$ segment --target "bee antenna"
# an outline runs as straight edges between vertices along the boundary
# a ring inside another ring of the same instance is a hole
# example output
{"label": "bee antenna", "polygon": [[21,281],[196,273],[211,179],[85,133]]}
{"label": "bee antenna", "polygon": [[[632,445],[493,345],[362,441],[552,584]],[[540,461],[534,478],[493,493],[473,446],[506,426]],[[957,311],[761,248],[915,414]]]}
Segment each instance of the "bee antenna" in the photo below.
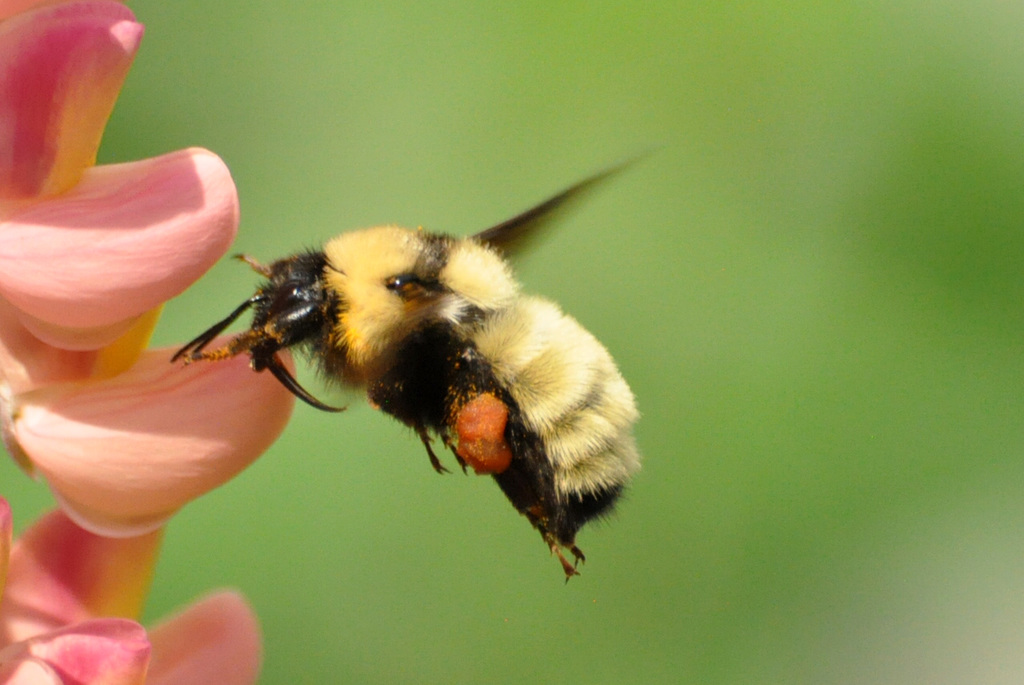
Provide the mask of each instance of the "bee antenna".
{"label": "bee antenna", "polygon": [[279,382],[299,399],[317,409],[328,412],[343,412],[347,407],[335,407],[324,404],[303,388],[283,364],[276,353],[269,358],[262,361],[265,368],[269,369]]}

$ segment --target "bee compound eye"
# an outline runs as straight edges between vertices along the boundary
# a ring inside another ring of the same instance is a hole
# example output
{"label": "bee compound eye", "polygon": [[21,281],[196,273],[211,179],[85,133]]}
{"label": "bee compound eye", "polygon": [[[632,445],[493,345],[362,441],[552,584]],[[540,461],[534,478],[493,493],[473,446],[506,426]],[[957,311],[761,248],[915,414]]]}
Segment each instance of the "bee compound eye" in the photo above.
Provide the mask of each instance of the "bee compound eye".
{"label": "bee compound eye", "polygon": [[385,282],[385,287],[390,291],[395,293],[404,300],[411,301],[429,297],[438,291],[438,285],[436,281],[426,280],[414,273],[404,273],[389,277]]}
{"label": "bee compound eye", "polygon": [[400,293],[410,290],[412,287],[421,285],[421,281],[417,275],[412,273],[404,273],[389,277],[384,284],[389,290]]}

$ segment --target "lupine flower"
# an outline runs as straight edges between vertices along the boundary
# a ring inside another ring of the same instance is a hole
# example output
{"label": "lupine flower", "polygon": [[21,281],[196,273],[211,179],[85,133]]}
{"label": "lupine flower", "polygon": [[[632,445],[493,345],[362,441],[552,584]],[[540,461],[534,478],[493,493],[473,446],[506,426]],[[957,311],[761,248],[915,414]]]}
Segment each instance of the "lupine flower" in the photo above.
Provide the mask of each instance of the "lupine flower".
{"label": "lupine flower", "polygon": [[222,256],[236,233],[238,217],[237,193],[225,164],[213,153],[193,148],[134,163],[92,167],[103,128],[141,39],[142,28],[125,5],[104,0],[82,0],[38,6],[0,21],[0,324],[0,371],[4,378],[5,436],[10,451],[27,471],[45,478],[65,510],[83,527],[109,535],[134,535],[158,527],[185,503],[231,478],[267,448],[285,426],[294,399],[273,380],[244,372],[244,361],[186,369],[169,365],[169,350],[153,350],[139,358],[162,302],[182,291]]}
{"label": "lupine flower", "polygon": [[252,683],[259,666],[259,638],[254,615],[236,594],[214,594],[148,633],[136,623],[159,548],[163,523],[186,502],[225,482],[259,455],[283,429],[295,399],[273,379],[252,375],[243,359],[185,369],[169,364],[170,350],[144,350],[162,303],[185,289],[223,254],[237,232],[237,194],[225,164],[208,150],[190,149],[124,165],[94,166],[102,131],[141,39],[143,29],[125,5],[107,0],[48,1],[0,0],[0,418],[5,445],[26,472],[44,477],[63,508],[34,524],[11,549],[10,511],[4,501],[0,513],[0,682],[151,683]]}
{"label": "lupine flower", "polygon": [[137,616],[150,582],[161,533],[117,539],[99,537],[77,527],[60,512],[51,513],[34,524],[11,549],[11,514],[7,503],[0,498],[0,580],[6,577],[0,609],[0,683],[78,683],[231,685],[253,683],[258,672],[261,657],[259,629],[250,607],[232,591],[213,594],[147,632],[134,620],[108,616]]}
{"label": "lupine flower", "polygon": [[144,161],[100,167],[93,166],[104,126],[141,39],[142,28],[123,4],[102,0],[46,4],[0,22],[0,294],[18,309],[20,321],[38,337],[62,349],[95,349],[116,340],[137,319],[189,285],[224,253],[234,236],[238,217],[237,196],[227,168],[214,154],[201,150],[187,150]]}

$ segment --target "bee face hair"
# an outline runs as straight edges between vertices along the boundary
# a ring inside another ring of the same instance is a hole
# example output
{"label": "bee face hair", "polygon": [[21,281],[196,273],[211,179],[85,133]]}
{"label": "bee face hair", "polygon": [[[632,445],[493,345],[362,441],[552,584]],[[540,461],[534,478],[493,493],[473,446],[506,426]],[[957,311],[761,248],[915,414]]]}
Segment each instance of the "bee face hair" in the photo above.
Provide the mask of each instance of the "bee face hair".
{"label": "bee face hair", "polygon": [[[574,540],[582,524],[609,511],[641,463],[631,429],[638,417],[633,396],[606,349],[586,330],[549,300],[521,294],[505,257],[542,218],[610,173],[605,172],[574,186],[518,216],[469,238],[458,238],[388,225],[341,234],[318,251],[300,253],[265,266],[248,257],[242,258],[267,280],[236,311],[182,348],[172,359],[213,361],[248,352],[255,371],[269,370],[303,401],[319,409],[337,411],[306,392],[276,356],[281,349],[298,345],[318,364],[324,376],[365,390],[372,404],[416,430],[436,471],[446,471],[432,447],[431,435],[452,451],[461,468],[492,476],[512,503],[537,529],[570,578],[584,557]],[[248,308],[255,310],[251,327],[216,350],[204,348]],[[575,557],[571,563],[561,550],[566,549]]]}

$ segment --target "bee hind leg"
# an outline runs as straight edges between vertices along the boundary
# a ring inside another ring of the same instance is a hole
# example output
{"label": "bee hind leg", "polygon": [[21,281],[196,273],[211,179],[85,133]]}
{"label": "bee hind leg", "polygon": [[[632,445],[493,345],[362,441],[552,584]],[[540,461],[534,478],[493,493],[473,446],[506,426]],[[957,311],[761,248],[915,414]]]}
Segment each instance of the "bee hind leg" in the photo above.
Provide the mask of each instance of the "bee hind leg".
{"label": "bee hind leg", "polygon": [[[580,562],[585,560],[585,556],[581,550],[573,543],[565,544],[557,540],[554,536],[546,532],[543,536],[552,554],[556,556],[561,565],[566,577],[566,583],[572,577],[580,574],[577,567]],[[573,555],[574,559],[571,563],[562,551],[563,545]]]}
{"label": "bee hind leg", "polygon": [[550,550],[558,558],[566,577],[566,582],[575,575],[579,575],[579,572],[576,568],[576,564],[569,562],[568,560],[562,552],[558,542],[552,542],[550,545]]}
{"label": "bee hind leg", "polygon": [[581,563],[585,563],[586,559],[585,555],[579,547],[573,544],[568,548],[573,555],[575,560],[574,567]]}

